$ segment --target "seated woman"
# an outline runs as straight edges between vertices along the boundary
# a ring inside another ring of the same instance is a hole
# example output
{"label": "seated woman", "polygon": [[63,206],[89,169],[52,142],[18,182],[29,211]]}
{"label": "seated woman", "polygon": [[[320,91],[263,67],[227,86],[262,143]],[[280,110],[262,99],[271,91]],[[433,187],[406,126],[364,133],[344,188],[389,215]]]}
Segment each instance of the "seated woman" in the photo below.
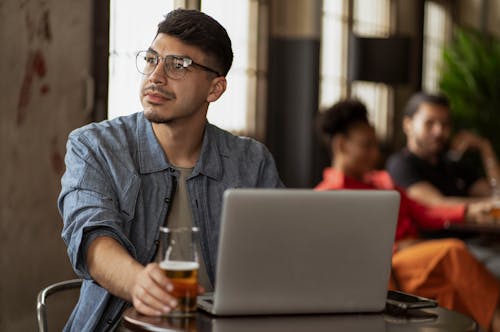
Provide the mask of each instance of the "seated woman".
{"label": "seated woman", "polygon": [[394,189],[399,191],[401,199],[392,264],[393,276],[390,288],[396,289],[438,300],[441,306],[469,315],[475,319],[483,328],[493,331],[500,331],[500,310],[498,306],[500,291],[500,285],[496,278],[478,261],[471,255],[463,242],[457,239],[419,240],[419,231],[443,228],[448,223],[463,222],[472,218],[480,222],[488,222],[487,213],[489,207],[488,203],[479,203],[441,207],[427,207],[409,198],[403,190],[395,187],[387,173],[383,171],[374,171],[379,159],[378,144],[374,129],[369,123],[365,106],[357,101],[341,101],[319,116],[319,130],[333,156],[331,166],[324,170],[322,182],[317,185],[316,190],[349,189]]}

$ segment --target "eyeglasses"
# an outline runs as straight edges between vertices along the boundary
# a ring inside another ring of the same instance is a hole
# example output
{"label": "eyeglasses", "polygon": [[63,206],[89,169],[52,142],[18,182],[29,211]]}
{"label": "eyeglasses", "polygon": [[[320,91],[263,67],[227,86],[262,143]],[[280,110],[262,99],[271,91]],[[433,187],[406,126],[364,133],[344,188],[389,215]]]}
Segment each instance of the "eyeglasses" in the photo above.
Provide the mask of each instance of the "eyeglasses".
{"label": "eyeglasses", "polygon": [[150,75],[155,69],[162,59],[166,76],[172,79],[182,79],[186,75],[187,69],[191,66],[196,66],[206,71],[214,73],[218,76],[222,76],[219,72],[203,65],[194,62],[191,58],[177,55],[169,55],[162,57],[156,53],[151,51],[141,51],[137,53],[136,60],[136,67],[139,72],[144,75]]}

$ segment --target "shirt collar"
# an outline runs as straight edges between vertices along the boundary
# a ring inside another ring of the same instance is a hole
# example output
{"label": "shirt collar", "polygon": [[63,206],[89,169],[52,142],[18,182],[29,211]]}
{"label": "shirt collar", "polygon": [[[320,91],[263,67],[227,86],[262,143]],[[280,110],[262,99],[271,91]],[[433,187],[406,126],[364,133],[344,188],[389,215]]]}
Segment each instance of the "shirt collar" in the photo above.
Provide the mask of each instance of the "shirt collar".
{"label": "shirt collar", "polygon": [[[154,134],[151,122],[145,118],[143,112],[138,115],[137,137],[139,153],[139,166],[141,174],[150,173],[161,171],[174,166],[169,163],[165,154]],[[220,181],[222,174],[222,165],[221,156],[219,152],[217,136],[215,132],[215,127],[207,123],[204,133],[200,157],[196,164],[190,177],[196,176],[200,173]]]}
{"label": "shirt collar", "polygon": [[329,190],[330,189],[394,189],[394,186],[387,172],[383,171],[373,171],[366,174],[364,181],[360,181],[354,178],[348,176],[332,167],[324,168],[323,177],[323,181],[318,185],[317,189]]}
{"label": "shirt collar", "polygon": [[215,179],[216,180],[220,180],[222,176],[222,162],[221,158],[223,157],[220,151],[220,142],[217,133],[217,128],[207,122],[205,128],[202,146],[199,159],[196,164],[193,171],[192,176],[195,176],[201,173],[202,174]]}
{"label": "shirt collar", "polygon": [[139,159],[139,168],[141,173],[145,174],[164,170],[172,166],[168,162],[164,152],[156,138],[155,134],[154,134],[151,122],[146,119],[143,112],[138,113],[137,136]]}

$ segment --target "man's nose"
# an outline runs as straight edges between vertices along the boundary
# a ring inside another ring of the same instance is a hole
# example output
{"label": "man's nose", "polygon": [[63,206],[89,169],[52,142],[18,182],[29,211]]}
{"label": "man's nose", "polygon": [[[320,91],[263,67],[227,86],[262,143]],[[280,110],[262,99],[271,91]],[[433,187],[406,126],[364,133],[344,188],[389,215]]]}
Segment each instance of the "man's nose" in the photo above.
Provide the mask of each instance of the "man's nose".
{"label": "man's nose", "polygon": [[167,77],[164,66],[163,60],[159,60],[158,64],[156,66],[149,76],[149,81],[156,84],[161,83],[159,84],[164,83],[164,85],[167,81]]}
{"label": "man's nose", "polygon": [[433,132],[435,135],[439,135],[443,134],[445,127],[443,124],[439,123],[435,123],[433,126]]}

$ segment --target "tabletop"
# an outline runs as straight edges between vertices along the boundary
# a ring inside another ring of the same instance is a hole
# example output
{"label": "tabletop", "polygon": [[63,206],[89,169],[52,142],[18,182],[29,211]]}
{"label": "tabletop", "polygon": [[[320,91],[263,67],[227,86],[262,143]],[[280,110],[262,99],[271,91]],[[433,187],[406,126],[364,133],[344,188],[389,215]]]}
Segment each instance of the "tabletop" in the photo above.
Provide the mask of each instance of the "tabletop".
{"label": "tabletop", "polygon": [[194,318],[186,318],[146,317],[136,312],[134,308],[128,308],[124,313],[119,327],[117,331],[122,332],[151,331],[159,331],[220,332],[244,332],[251,331],[268,332],[285,331],[289,332],[302,331],[332,331],[355,332],[367,331],[380,332],[384,331],[388,332],[461,331],[478,331],[478,325],[469,317],[440,307],[427,309],[415,310],[410,311],[406,314],[349,314],[315,315],[262,316],[228,317],[217,317],[198,311]]}
{"label": "tabletop", "polygon": [[460,232],[475,233],[483,235],[500,236],[500,224],[490,224],[468,223],[463,223],[459,224],[451,223],[447,228],[448,230],[460,233]]}

